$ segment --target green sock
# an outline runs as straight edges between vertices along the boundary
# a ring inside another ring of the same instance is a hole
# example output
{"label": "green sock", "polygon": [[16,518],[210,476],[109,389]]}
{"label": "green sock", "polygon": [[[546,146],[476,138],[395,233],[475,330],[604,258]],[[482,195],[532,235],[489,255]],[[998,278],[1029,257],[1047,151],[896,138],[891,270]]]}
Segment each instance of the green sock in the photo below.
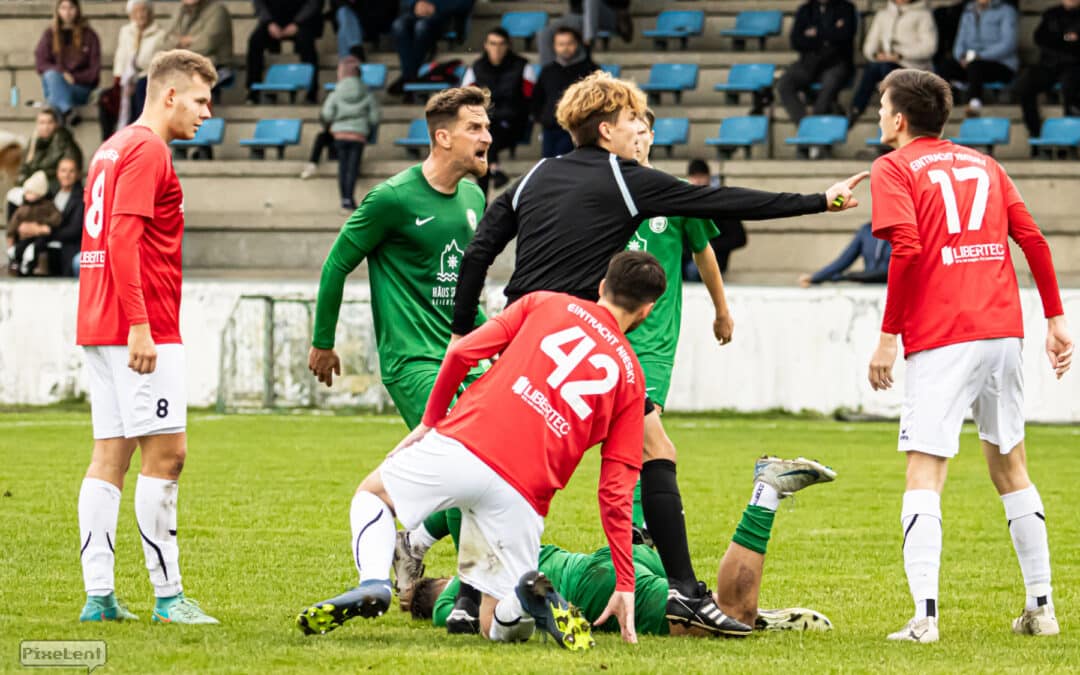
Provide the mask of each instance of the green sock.
{"label": "green sock", "polygon": [[633,498],[632,523],[635,527],[644,528],[644,516],[642,507],[641,492],[641,483],[639,479],[635,487]]}
{"label": "green sock", "polygon": [[432,513],[423,521],[423,525],[426,531],[436,540],[441,540],[450,534],[450,531],[447,519],[447,510]]}
{"label": "green sock", "polygon": [[453,508],[445,511],[447,527],[453,542],[455,550],[460,550],[459,542],[462,516],[460,509]]}
{"label": "green sock", "polygon": [[732,541],[750,550],[765,555],[775,515],[774,511],[755,505],[748,505],[744,511],[742,518],[736,529]]}

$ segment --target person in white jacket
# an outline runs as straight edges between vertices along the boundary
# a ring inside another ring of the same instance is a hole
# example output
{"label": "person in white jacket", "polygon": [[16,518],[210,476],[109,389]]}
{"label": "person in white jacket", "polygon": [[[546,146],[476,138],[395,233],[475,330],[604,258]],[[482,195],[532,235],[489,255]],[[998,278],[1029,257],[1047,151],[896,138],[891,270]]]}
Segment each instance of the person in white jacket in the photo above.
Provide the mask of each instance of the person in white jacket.
{"label": "person in white jacket", "polygon": [[863,53],[867,61],[853,98],[849,116],[849,124],[853,124],[865,110],[880,81],[893,70],[900,68],[932,70],[932,57],[936,50],[938,38],[936,26],[927,0],[890,0],[887,6],[874,15],[863,45]]}
{"label": "person in white jacket", "polygon": [[122,93],[120,111],[116,127],[118,131],[141,114],[146,95],[147,72],[153,56],[162,49],[165,32],[154,20],[153,8],[150,0],[128,0],[126,9],[131,22],[121,27],[114,56],[113,69],[113,77],[119,79]]}

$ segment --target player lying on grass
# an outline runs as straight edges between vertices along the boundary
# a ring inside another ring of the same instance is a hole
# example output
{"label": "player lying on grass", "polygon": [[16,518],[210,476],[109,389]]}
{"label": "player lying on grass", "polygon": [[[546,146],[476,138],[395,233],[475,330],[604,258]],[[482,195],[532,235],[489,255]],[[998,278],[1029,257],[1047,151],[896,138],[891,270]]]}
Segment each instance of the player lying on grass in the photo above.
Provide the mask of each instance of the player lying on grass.
{"label": "player lying on grass", "polygon": [[[765,457],[756,462],[752,496],[721,563],[718,575],[716,602],[726,614],[760,630],[831,630],[831,622],[818,611],[799,608],[760,611],[757,606],[766,549],[779,499],[811,485],[834,480],[836,473],[819,463],[801,458],[794,460]],[[615,571],[607,547],[590,554],[568,552],[554,545],[541,546],[538,568],[567,601],[580,609],[586,619],[595,622],[603,616],[607,601],[615,587]],[[712,634],[696,628],[688,630],[683,623],[669,621],[666,610],[669,588],[668,578],[656,551],[646,545],[634,545],[633,550],[635,581],[635,622],[638,633],[660,635]],[[433,620],[435,627],[444,625],[454,606],[458,580],[424,578],[414,583],[411,597],[403,599],[414,617]],[[615,622],[608,620],[599,630],[618,630]],[[453,531],[457,524],[449,521],[446,526]]]}
{"label": "player lying on grass", "polygon": [[[481,633],[494,641],[526,641],[538,625],[553,635],[560,645],[577,650],[590,647],[589,623],[574,613],[536,570],[544,518],[555,492],[564,487],[588,448],[602,443],[598,496],[601,517],[618,579],[601,620],[616,616],[626,642],[636,642],[630,517],[633,488],[640,472],[644,401],[644,377],[624,334],[642,323],[666,286],[662,268],[651,254],[625,251],[612,258],[595,303],[559,293],[531,293],[449,348],[421,422],[359,487],[351,503],[352,553],[361,584],[344,594],[312,605],[296,618],[305,634],[330,631],[355,616],[376,617],[385,612],[391,601],[390,570],[396,542],[395,516],[410,530],[436,511],[456,507],[462,510],[458,576],[483,593],[480,612]],[[449,414],[447,408],[469,369],[482,359],[501,354],[494,366],[466,390]]]}

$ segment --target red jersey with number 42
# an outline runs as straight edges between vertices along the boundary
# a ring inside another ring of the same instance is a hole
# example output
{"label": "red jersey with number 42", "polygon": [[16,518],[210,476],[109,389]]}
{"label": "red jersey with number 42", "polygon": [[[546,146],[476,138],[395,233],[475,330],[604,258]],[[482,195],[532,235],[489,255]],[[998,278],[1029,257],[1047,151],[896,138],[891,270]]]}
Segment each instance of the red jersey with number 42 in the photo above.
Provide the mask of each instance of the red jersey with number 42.
{"label": "red jersey with number 42", "polygon": [[892,240],[896,246],[898,231],[915,229],[920,250],[912,287],[903,290],[906,300],[901,333],[906,354],[960,342],[1005,337],[1023,337],[1023,322],[1017,281],[1007,240],[1017,227],[1035,227],[1012,180],[993,158],[946,140],[921,138],[874,161],[871,174],[873,232],[877,237]]}
{"label": "red jersey with number 42", "polygon": [[81,243],[77,343],[81,345],[127,345],[130,325],[149,322],[153,339],[158,344],[180,342],[179,317],[182,278],[183,194],[166,143],[146,126],[132,125],[115,134],[102,145],[92,158],[86,183],[84,229]]}
{"label": "red jersey with number 42", "polygon": [[642,457],[644,402],[644,379],[636,356],[612,315],[600,305],[563,294],[539,292],[528,294],[465,338],[482,350],[505,340],[505,350],[489,371],[467,389],[445,418],[434,425],[439,432],[464,444],[520,492],[541,515],[546,515],[554,493],[565,486],[588,448],[602,442],[601,456],[640,469]]}

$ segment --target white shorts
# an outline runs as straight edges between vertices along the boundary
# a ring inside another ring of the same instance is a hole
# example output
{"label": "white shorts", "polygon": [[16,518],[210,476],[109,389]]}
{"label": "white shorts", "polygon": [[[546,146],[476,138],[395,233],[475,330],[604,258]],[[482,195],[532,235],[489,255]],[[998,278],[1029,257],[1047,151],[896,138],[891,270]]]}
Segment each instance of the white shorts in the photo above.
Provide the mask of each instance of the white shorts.
{"label": "white shorts", "polygon": [[500,599],[512,593],[522,575],[537,568],[544,520],[518,491],[458,441],[432,431],[419,442],[386,459],[379,468],[383,484],[394,506],[397,517],[407,530],[415,528],[431,513],[455,507],[461,509],[462,517],[458,559],[458,571],[460,578],[487,595]]}
{"label": "white shorts", "polygon": [[182,344],[164,344],[155,346],[158,354],[154,373],[140,375],[128,368],[129,352],[127,346],[88,346],[84,348],[88,372],[94,439],[125,438],[183,432],[186,427],[186,396],[184,348]]}
{"label": "white shorts", "polygon": [[947,458],[955,456],[959,448],[959,438],[965,416],[970,408],[981,439],[999,447],[1002,454],[1007,454],[1024,439],[1022,341],[1017,337],[964,342],[919,352],[907,359],[905,400],[902,408],[898,449],[903,452],[916,451]]}

